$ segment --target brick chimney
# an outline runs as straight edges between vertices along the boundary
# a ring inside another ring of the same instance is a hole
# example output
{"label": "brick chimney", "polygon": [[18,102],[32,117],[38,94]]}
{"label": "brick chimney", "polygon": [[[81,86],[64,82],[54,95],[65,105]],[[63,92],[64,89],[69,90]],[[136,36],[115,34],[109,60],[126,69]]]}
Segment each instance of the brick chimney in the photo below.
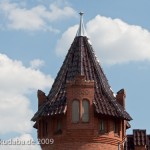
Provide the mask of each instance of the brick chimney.
{"label": "brick chimney", "polygon": [[46,98],[47,98],[44,92],[40,90],[37,91],[38,103],[38,108],[42,105],[45,100],[46,102]]}
{"label": "brick chimney", "polygon": [[122,106],[123,106],[124,110],[125,108],[125,102],[126,94],[125,89],[122,89],[118,91],[116,97],[117,102]]}

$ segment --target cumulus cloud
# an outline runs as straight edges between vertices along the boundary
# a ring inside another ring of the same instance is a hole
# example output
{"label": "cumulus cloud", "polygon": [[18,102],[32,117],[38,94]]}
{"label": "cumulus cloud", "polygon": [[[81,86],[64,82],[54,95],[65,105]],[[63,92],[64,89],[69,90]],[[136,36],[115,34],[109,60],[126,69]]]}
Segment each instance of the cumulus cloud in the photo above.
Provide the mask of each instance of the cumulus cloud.
{"label": "cumulus cloud", "polygon": [[[31,107],[31,102],[28,97],[28,94],[32,94],[32,92],[38,89],[38,88],[43,89],[50,87],[53,81],[53,80],[50,76],[43,74],[40,70],[36,70],[30,67],[28,67],[28,68],[23,65],[21,61],[15,60],[10,59],[9,57],[3,54],[0,54],[0,98],[1,96],[0,103],[0,121],[1,119],[0,128],[0,134],[4,134],[14,132],[20,134],[26,133],[27,132],[31,132],[32,128],[32,124],[30,120],[33,115],[33,113]],[[41,81],[39,82],[36,81]]]}
{"label": "cumulus cloud", "polygon": [[[105,17],[98,15],[96,17],[89,21],[86,25],[86,29],[89,37],[92,42],[92,45],[97,54],[101,61],[101,62],[109,65],[126,63],[135,61],[139,61],[150,60],[150,45],[149,47],[150,39],[150,32],[147,30],[142,28],[142,27],[134,25],[130,25],[126,23],[119,19],[114,19]],[[78,27],[74,26],[75,27],[71,27],[63,33],[62,37],[58,40],[56,48],[56,53],[62,55],[66,54],[66,53],[69,48],[74,37]]]}
{"label": "cumulus cloud", "polygon": [[31,68],[36,69],[37,69],[43,66],[45,63],[43,60],[37,59],[35,59],[31,61],[30,64]]}
{"label": "cumulus cloud", "polygon": [[[9,149],[14,150],[32,150],[30,149],[35,150],[40,150],[40,146],[36,144],[34,145],[33,143],[33,145],[29,143],[32,143],[32,140],[34,143],[34,141],[31,135],[29,134],[24,134],[19,137],[16,137],[12,139],[9,139],[5,141],[1,141],[2,144],[1,144],[0,148],[3,150],[11,150]],[[10,144],[7,144],[8,143]]]}
{"label": "cumulus cloud", "polygon": [[0,101],[1,105],[0,106],[0,117],[1,121],[0,128],[0,134],[13,133],[11,132],[20,133],[30,132],[32,128],[32,123],[30,122],[31,116],[32,118],[33,113],[30,107],[30,104],[29,99],[22,95],[16,95],[2,92],[1,91],[0,96],[3,96]]}
{"label": "cumulus cloud", "polygon": [[73,41],[74,37],[75,37],[78,26],[79,25],[75,25],[75,26],[69,28],[63,33],[61,37],[57,42],[56,48],[56,52],[58,56],[63,56],[67,53],[67,49],[68,50],[70,46],[72,41]]}
{"label": "cumulus cloud", "polygon": [[72,17],[76,15],[76,14],[73,8],[67,6],[62,8],[59,7],[55,4],[50,4],[48,8],[47,8],[43,5],[38,5],[34,7],[30,8],[26,8],[25,5],[21,5],[20,3],[12,3],[8,1],[2,1],[4,2],[0,2],[0,12],[3,13],[4,17],[3,15],[2,18],[6,18],[2,20],[4,20],[3,26],[5,26],[10,29],[21,30],[35,31],[40,30],[58,32],[58,30],[53,28],[50,24],[51,23],[60,20]]}

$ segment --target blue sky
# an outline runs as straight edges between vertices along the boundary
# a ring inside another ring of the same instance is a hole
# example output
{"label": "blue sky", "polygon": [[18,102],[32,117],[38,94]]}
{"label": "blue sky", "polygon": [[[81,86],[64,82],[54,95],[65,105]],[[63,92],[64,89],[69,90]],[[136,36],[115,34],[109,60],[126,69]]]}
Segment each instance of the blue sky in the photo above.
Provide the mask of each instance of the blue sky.
{"label": "blue sky", "polygon": [[[36,140],[36,132],[32,127],[31,117],[37,111],[37,100],[36,95],[37,89],[41,89],[48,93],[67,52],[75,36],[79,22],[79,17],[78,12],[82,11],[85,12],[84,19],[86,30],[96,54],[102,66],[110,84],[114,92],[115,93],[124,87],[127,95],[126,100],[126,108],[134,120],[130,122],[133,128],[128,131],[128,133],[132,133],[132,129],[146,129],[149,134],[150,132],[150,122],[149,118],[150,108],[149,110],[150,102],[149,94],[150,78],[150,16],[147,14],[150,14],[150,1],[146,0],[141,1],[131,0],[124,1],[116,0],[87,1],[48,0],[0,0],[0,84],[0,104],[0,117],[1,121],[0,128],[0,139],[4,139],[17,138],[25,140],[34,138]],[[13,146],[14,147],[5,146],[0,148],[4,150],[10,149],[19,150],[24,148]],[[24,149],[39,149],[38,145],[31,147],[28,146]]]}

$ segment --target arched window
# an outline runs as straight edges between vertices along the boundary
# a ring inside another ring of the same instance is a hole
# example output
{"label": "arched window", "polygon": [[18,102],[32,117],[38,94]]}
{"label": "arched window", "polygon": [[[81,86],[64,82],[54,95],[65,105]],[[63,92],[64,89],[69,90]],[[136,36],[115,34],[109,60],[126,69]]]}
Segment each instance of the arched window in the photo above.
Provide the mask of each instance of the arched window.
{"label": "arched window", "polygon": [[82,122],[89,122],[89,101],[84,99],[82,102]]}
{"label": "arched window", "polygon": [[59,118],[57,121],[57,131],[61,130],[62,128],[62,122]]}
{"label": "arched window", "polygon": [[105,130],[105,123],[103,119],[102,118],[99,122],[99,130],[100,132],[104,132]]}
{"label": "arched window", "polygon": [[41,129],[42,134],[40,134],[44,137],[46,137],[48,134],[48,124],[47,120],[43,120],[45,119],[41,120],[40,120],[39,124]]}
{"label": "arched window", "polygon": [[62,134],[62,119],[61,118],[57,118],[56,123],[56,129],[55,134]]}
{"label": "arched window", "polygon": [[79,122],[79,101],[78,100],[74,100],[72,104],[72,122],[75,123]]}
{"label": "arched window", "polygon": [[45,135],[47,138],[48,134],[48,123],[49,122],[45,121]]}
{"label": "arched window", "polygon": [[115,119],[114,122],[114,132],[115,134],[119,134],[119,124],[120,126],[119,120]]}

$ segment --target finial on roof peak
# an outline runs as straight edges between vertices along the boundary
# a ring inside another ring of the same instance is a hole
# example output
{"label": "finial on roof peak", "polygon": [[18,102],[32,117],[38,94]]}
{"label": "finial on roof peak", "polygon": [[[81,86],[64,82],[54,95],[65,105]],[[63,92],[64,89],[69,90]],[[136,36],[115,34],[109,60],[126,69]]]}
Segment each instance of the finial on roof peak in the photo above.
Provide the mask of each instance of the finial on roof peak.
{"label": "finial on roof peak", "polygon": [[80,14],[81,17],[84,13],[85,12],[83,12],[78,13]]}
{"label": "finial on roof peak", "polygon": [[81,12],[79,13],[80,15],[80,22],[79,27],[77,32],[76,37],[81,36],[86,36],[87,35],[85,29],[83,21],[83,14],[85,13]]}

